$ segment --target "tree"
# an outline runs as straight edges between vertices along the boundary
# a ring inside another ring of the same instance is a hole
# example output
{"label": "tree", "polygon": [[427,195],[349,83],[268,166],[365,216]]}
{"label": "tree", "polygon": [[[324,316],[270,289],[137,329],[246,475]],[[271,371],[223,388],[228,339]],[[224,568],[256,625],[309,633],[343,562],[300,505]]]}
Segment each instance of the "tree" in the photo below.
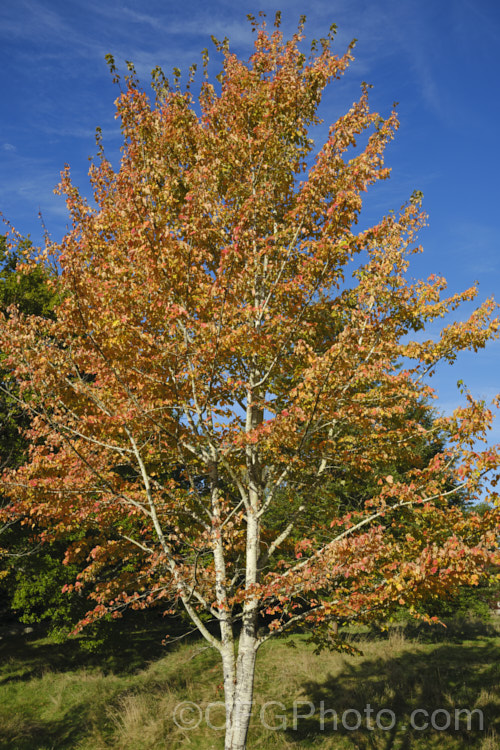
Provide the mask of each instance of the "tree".
{"label": "tree", "polygon": [[[85,612],[78,597],[62,596],[61,591],[63,584],[70,583],[76,572],[61,564],[68,541],[41,548],[32,529],[20,525],[21,518],[11,515],[8,524],[1,529],[1,541],[0,596],[7,601],[10,608],[14,609],[23,622],[30,623],[49,618],[53,631],[72,618],[73,626]],[[50,269],[41,264],[31,268],[27,274],[18,270],[24,259],[32,254],[32,245],[29,239],[19,237],[17,251],[9,254],[5,237],[0,235],[0,310],[5,314],[13,304],[24,314],[53,318],[53,310],[57,300],[54,289],[49,288]],[[7,369],[1,369],[0,376],[3,387],[0,393],[0,467],[16,469],[27,460],[29,444],[24,434],[30,424],[29,414],[20,408],[16,388],[9,394],[12,373]],[[0,362],[5,358],[0,353]]]}
{"label": "tree", "polygon": [[[433,393],[426,379],[441,361],[453,361],[460,350],[481,348],[498,333],[492,299],[481,304],[467,321],[445,325],[436,341],[413,334],[477,295],[475,287],[443,299],[444,279],[411,282],[405,278],[417,231],[425,221],[419,195],[366,231],[355,231],[365,189],[390,175],[382,156],[398,125],[395,111],[385,118],[369,110],[366,85],[358,102],[330,128],[328,139],[310,165],[313,143],[309,136],[325,86],[342,75],[352,58],[352,46],[340,57],[332,53],[333,28],[307,59],[301,50],[303,22],[293,39],[284,43],[277,18],[272,34],[252,18],[256,49],[247,63],[231,54],[227,41],[215,43],[224,60],[219,90],[205,77],[197,109],[189,87],[182,91],[177,70],[172,87],[159,70],[154,71],[154,102],[141,90],[132,66],[117,104],[124,142],[120,169],[114,171],[98,138],[98,161],[89,169],[95,205],[85,200],[64,170],[59,190],[65,195],[73,226],[60,243],[44,248],[58,259],[62,294],[55,321],[10,311],[1,328],[0,343],[19,386],[19,400],[32,417],[30,459],[21,469],[5,473],[11,512],[42,528],[46,541],[88,526],[99,531],[90,545],[78,543],[68,549],[67,560],[81,567],[74,589],[88,587],[97,605],[81,625],[107,612],[165,601],[167,609],[180,602],[201,634],[222,656],[226,710],[226,749],[245,748],[258,647],[269,638],[304,624],[326,625],[331,621],[369,621],[404,603],[415,616],[426,597],[479,578],[495,556],[498,513],[494,503],[480,516],[449,507],[451,466],[471,497],[480,490],[482,475],[498,470],[498,451],[477,448],[493,417],[489,409],[466,392],[467,404],[449,417],[434,418],[432,428],[446,432],[449,445],[419,466],[410,459],[426,428],[410,415]],[[340,517],[318,491],[329,471],[373,473],[373,493],[361,506]],[[319,496],[317,529],[295,541],[293,558],[283,549],[303,515]],[[282,493],[290,494],[290,513],[278,525],[272,508]],[[407,467],[399,476],[379,472],[386,464]],[[262,634],[258,616],[265,613],[268,627]],[[99,580],[104,566],[114,574]]]}
{"label": "tree", "polygon": [[[30,253],[31,244],[29,240],[19,238],[20,252],[8,254],[5,236],[0,235],[0,310],[5,314],[11,305],[15,305],[23,312],[27,314],[51,316],[55,301],[54,296],[49,290],[46,283],[47,275],[46,270],[41,267],[36,267],[26,274],[17,274],[16,269],[21,260],[23,253]],[[16,407],[16,403],[0,392],[0,467],[17,465],[23,462],[23,457],[26,446],[19,431],[20,426],[25,423],[26,415]],[[7,372],[0,370],[0,376],[3,379],[9,376]],[[0,353],[0,363],[2,358]]]}

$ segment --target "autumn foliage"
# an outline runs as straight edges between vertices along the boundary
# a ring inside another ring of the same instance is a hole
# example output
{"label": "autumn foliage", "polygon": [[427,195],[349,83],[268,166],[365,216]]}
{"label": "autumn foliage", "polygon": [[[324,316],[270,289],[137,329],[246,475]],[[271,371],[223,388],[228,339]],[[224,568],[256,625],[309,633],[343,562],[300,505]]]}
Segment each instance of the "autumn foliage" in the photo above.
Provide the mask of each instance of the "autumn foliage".
{"label": "autumn foliage", "polygon": [[[442,277],[412,282],[406,275],[418,232],[425,221],[419,194],[366,230],[356,231],[364,192],[390,175],[383,154],[399,125],[395,111],[385,117],[369,109],[367,86],[348,112],[331,125],[326,143],[317,151],[309,135],[324,88],[343,74],[352,59],[352,47],[339,57],[331,51],[332,32],[306,56],[302,51],[302,29],[288,42],[254,22],[255,49],[248,62],[236,58],[225,41],[216,45],[224,63],[219,85],[204,79],[198,99],[155,71],[153,100],[141,89],[132,70],[116,103],[123,136],[121,165],[114,170],[101,145],[90,173],[94,203],[78,192],[65,168],[58,191],[65,195],[72,225],[60,244],[48,244],[36,262],[54,255],[61,273],[55,282],[60,299],[54,320],[10,312],[1,325],[0,344],[15,375],[20,400],[32,418],[29,462],[4,476],[12,513],[37,529],[43,539],[59,538],[84,528],[86,536],[68,549],[67,558],[82,568],[75,586],[89,591],[96,607],[87,619],[130,605],[143,607],[164,600],[166,611],[180,602],[207,640],[222,652],[229,726],[237,726],[238,687],[251,681],[256,649],[265,639],[292,626],[377,619],[399,604],[416,613],[420,602],[481,578],[495,554],[498,508],[479,516],[450,506],[449,499],[459,486],[472,498],[480,493],[482,478],[498,470],[498,451],[478,448],[493,418],[488,408],[466,393],[463,408],[426,426],[412,416],[433,396],[428,379],[440,361],[452,362],[460,350],[480,350],[498,331],[494,301],[484,301],[466,321],[446,324],[435,340],[425,334],[425,327],[477,296],[475,287],[447,298]],[[376,489],[367,503],[346,512],[328,494],[328,478],[336,472],[370,476]],[[438,430],[449,438],[445,449],[422,464],[416,450]],[[319,509],[314,531],[299,524],[316,497]],[[232,650],[240,621],[242,626],[238,658]],[[397,477],[386,470],[392,464],[406,467]],[[236,728],[226,747],[239,747]],[[220,623],[217,632],[207,626],[209,619]]]}

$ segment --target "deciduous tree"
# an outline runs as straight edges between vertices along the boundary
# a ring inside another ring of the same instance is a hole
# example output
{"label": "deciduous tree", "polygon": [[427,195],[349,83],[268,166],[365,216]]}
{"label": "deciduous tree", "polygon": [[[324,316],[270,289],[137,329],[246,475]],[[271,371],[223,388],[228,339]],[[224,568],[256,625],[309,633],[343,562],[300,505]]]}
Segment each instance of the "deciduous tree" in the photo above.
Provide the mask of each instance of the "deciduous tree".
{"label": "deciduous tree", "polygon": [[[458,465],[457,478],[471,496],[479,491],[482,475],[498,470],[498,451],[476,448],[491,423],[491,410],[467,393],[464,407],[430,425],[450,436],[448,446],[419,466],[410,459],[426,428],[410,416],[432,393],[427,378],[440,362],[452,362],[460,350],[479,350],[498,332],[492,299],[480,304],[467,320],[445,325],[436,339],[423,337],[422,328],[477,296],[475,288],[444,298],[445,280],[439,277],[413,282],[406,275],[417,232],[425,220],[417,192],[396,214],[390,213],[369,229],[356,230],[365,190],[389,176],[383,155],[399,124],[395,111],[385,117],[370,110],[366,85],[358,101],[330,127],[327,140],[315,155],[310,132],[324,88],[343,74],[352,59],[352,46],[340,57],[332,52],[333,29],[307,57],[302,50],[302,26],[290,41],[283,41],[278,18],[272,33],[254,20],[255,50],[248,61],[237,59],[226,41],[216,44],[224,62],[218,86],[205,79],[197,103],[176,77],[172,86],[156,69],[153,101],[141,90],[132,67],[116,106],[124,138],[121,164],[115,171],[100,144],[98,158],[90,171],[94,202],[87,201],[64,171],[59,189],[65,196],[73,225],[60,244],[45,248],[58,258],[62,296],[55,321],[11,312],[1,327],[0,344],[19,385],[20,399],[32,417],[30,457],[23,467],[6,475],[12,511],[43,527],[47,540],[89,525],[101,531],[90,547],[80,543],[69,548],[66,558],[82,567],[74,587],[91,587],[96,606],[87,621],[107,611],[165,600],[167,609],[180,602],[204,638],[221,654],[224,678],[227,750],[245,747],[257,651],[264,641],[297,625],[377,619],[400,602],[416,613],[424,597],[479,578],[495,553],[498,510],[469,516],[447,504],[451,466]],[[320,492],[331,469],[351,475],[372,471],[374,491],[362,506],[341,517]],[[295,543],[293,560],[283,550],[296,525],[318,497],[320,533],[303,533]],[[289,513],[277,523],[272,507],[282,492],[289,494]],[[398,475],[379,473],[383,464],[408,467]],[[113,563],[113,575],[100,580],[100,570]],[[267,615],[268,629],[259,631],[258,615]]]}

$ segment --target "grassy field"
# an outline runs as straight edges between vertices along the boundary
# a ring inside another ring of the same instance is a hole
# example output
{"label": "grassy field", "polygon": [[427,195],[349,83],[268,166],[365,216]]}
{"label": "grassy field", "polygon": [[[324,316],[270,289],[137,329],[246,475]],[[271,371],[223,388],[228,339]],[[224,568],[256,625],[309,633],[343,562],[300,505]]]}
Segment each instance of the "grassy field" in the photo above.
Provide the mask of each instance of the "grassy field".
{"label": "grassy field", "polygon": [[[448,629],[399,627],[378,635],[362,631],[347,635],[364,653],[356,657],[324,652],[317,656],[301,635],[293,638],[294,649],[284,640],[268,643],[259,654],[249,750],[313,748],[317,750],[458,750],[465,747],[489,750],[500,749],[500,623],[460,622],[451,623]],[[214,727],[223,722],[223,706],[214,704],[223,699],[221,670],[217,655],[198,640],[162,648],[162,627],[137,623],[135,627],[122,628],[105,648],[95,653],[84,653],[74,641],[61,644],[34,635],[6,636],[0,641],[0,748],[7,750],[175,750],[179,748],[218,750],[223,747],[223,731],[207,727],[206,717]],[[457,709],[475,710],[467,728],[467,714],[455,714]],[[179,713],[179,703],[193,701],[200,708],[188,707]],[[177,724],[196,723],[200,725],[190,729]],[[450,728],[441,729],[450,720]]]}

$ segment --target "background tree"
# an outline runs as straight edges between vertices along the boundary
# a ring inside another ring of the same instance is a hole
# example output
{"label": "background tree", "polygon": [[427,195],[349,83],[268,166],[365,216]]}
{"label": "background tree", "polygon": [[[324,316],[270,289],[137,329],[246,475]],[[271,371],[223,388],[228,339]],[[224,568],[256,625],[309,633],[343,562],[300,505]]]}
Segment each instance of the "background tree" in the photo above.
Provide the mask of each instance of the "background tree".
{"label": "background tree", "polygon": [[[394,111],[385,119],[369,109],[367,91],[332,127],[312,166],[309,128],[318,122],[316,112],[324,87],[343,73],[352,58],[351,47],[340,58],[330,51],[333,31],[306,57],[301,49],[302,29],[287,43],[282,40],[278,19],[271,35],[253,20],[255,50],[247,63],[230,53],[228,42],[215,43],[224,60],[219,90],[205,79],[196,109],[191,93],[154,72],[155,102],[140,89],[132,67],[117,105],[124,143],[120,169],[114,171],[99,142],[98,162],[90,170],[95,206],[82,197],[65,169],[59,190],[65,194],[73,225],[61,243],[45,248],[58,259],[62,294],[55,321],[11,312],[1,327],[0,342],[20,389],[18,398],[31,417],[29,462],[5,476],[11,503],[8,510],[44,527],[43,538],[52,541],[77,529],[98,528],[101,536],[71,545],[66,558],[81,568],[74,590],[89,586],[97,606],[81,625],[127,603],[139,608],[164,600],[168,608],[180,602],[200,632],[222,657],[226,709],[226,749],[245,747],[257,650],[266,639],[305,623],[369,621],[403,604],[417,617],[422,600],[479,577],[495,556],[498,513],[494,508],[480,516],[449,507],[451,466],[470,497],[479,491],[483,474],[498,470],[498,452],[475,447],[491,425],[491,411],[467,394],[465,407],[432,422],[449,437],[447,447],[419,466],[411,458],[426,427],[411,416],[432,393],[424,378],[442,361],[453,361],[460,350],[481,348],[497,331],[493,300],[486,301],[465,321],[444,326],[438,339],[416,340],[412,333],[476,296],[476,288],[443,299],[444,279],[411,282],[405,277],[417,232],[424,220],[418,196],[368,230],[355,232],[364,190],[389,175],[382,156],[398,125]],[[340,517],[315,490],[332,471],[373,473],[372,493],[362,506]],[[293,558],[281,553],[302,515],[319,497],[317,527],[296,541]],[[297,487],[308,487],[307,502],[295,503],[286,523],[278,529],[271,511],[281,493],[294,493]],[[379,473],[385,465],[402,467],[399,475]],[[262,612],[271,619],[264,634],[258,630]],[[100,571],[114,568],[115,574],[100,582]]]}
{"label": "background tree", "polygon": [[[84,614],[86,606],[81,597],[61,594],[62,587],[71,582],[78,571],[74,566],[63,566],[62,561],[70,539],[51,545],[40,546],[35,530],[21,524],[22,518],[14,515],[3,528],[0,540],[1,545],[0,593],[4,614],[11,608],[25,624],[49,619],[53,633],[69,631]],[[25,274],[18,269],[32,252],[32,245],[29,239],[18,238],[17,251],[9,253],[5,236],[0,236],[0,310],[6,316],[11,305],[15,305],[18,311],[26,315],[34,315],[53,319],[57,296],[49,281],[54,274],[49,267],[41,264],[30,268]],[[0,391],[0,464],[2,468],[17,469],[26,461],[29,454],[29,443],[25,434],[31,423],[29,413],[21,408],[18,399],[18,392],[9,369],[5,368],[0,371],[2,387]],[[5,355],[0,355],[2,362]]]}
{"label": "background tree", "polygon": [[[5,235],[0,237],[0,310],[5,315],[10,305],[16,305],[21,312],[31,315],[51,316],[55,302],[54,293],[47,288],[47,272],[39,265],[26,274],[17,274],[16,270],[25,253],[30,251],[31,243],[27,240],[21,240],[18,253],[8,253]],[[26,425],[26,416],[13,399],[1,391],[0,396],[0,463],[2,467],[19,465],[23,462],[27,447],[19,429]],[[1,370],[0,376],[3,380],[8,377],[8,372]]]}

